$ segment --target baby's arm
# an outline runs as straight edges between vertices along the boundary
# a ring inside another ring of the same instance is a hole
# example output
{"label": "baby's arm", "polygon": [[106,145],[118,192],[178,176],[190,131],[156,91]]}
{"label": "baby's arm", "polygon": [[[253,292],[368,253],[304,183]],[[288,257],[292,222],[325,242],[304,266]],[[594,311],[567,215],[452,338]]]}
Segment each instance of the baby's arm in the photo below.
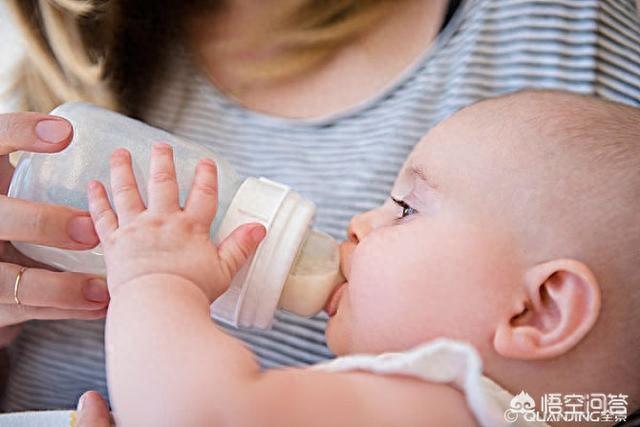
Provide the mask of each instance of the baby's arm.
{"label": "baby's arm", "polygon": [[116,419],[120,426],[175,426],[230,425],[234,426],[331,425],[474,425],[461,394],[452,388],[404,378],[361,373],[339,374],[290,369],[262,372],[248,350],[238,341],[220,331],[210,319],[209,304],[227,288],[233,276],[253,252],[265,233],[261,226],[246,225],[237,229],[217,247],[209,240],[209,228],[216,211],[216,169],[211,162],[200,162],[191,192],[183,210],[178,204],[178,193],[170,147],[158,144],[152,154],[148,206],[144,206],[137,189],[129,155],[124,149],[113,154],[111,162],[111,182],[117,216],[112,209],[101,183],[92,183],[89,190],[90,210],[105,253],[111,301],[107,317],[106,344],[109,389]]}
{"label": "baby's arm", "polygon": [[475,422],[467,409],[462,394],[451,387],[403,378],[359,373],[343,374],[294,369],[261,371],[249,351],[237,340],[223,333],[210,321],[207,300],[197,286],[176,276],[150,275],[123,286],[111,300],[107,327],[109,390],[119,426],[206,426],[369,426],[383,425],[396,426],[424,425],[441,426],[474,426]]}

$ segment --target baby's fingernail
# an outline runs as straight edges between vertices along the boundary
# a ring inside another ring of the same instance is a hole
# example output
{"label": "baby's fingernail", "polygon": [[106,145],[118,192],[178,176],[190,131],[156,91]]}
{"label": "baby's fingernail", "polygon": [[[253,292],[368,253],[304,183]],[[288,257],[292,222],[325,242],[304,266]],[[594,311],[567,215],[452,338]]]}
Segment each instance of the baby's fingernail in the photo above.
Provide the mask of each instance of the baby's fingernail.
{"label": "baby's fingernail", "polygon": [[95,302],[107,302],[110,298],[106,281],[98,278],[94,278],[89,280],[83,287],[83,293],[86,299]]}
{"label": "baby's fingernail", "polygon": [[67,227],[67,231],[70,238],[79,243],[90,245],[96,245],[99,241],[98,237],[95,231],[92,219],[88,216],[76,216],[69,221]]}
{"label": "baby's fingernail", "polygon": [[35,133],[41,141],[48,143],[60,143],[68,139],[72,131],[72,127],[67,121],[60,119],[46,119],[37,123],[35,127]]}
{"label": "baby's fingernail", "polygon": [[265,237],[266,233],[266,229],[264,226],[260,225],[261,226],[256,226],[251,232],[251,236],[255,243],[259,243]]}

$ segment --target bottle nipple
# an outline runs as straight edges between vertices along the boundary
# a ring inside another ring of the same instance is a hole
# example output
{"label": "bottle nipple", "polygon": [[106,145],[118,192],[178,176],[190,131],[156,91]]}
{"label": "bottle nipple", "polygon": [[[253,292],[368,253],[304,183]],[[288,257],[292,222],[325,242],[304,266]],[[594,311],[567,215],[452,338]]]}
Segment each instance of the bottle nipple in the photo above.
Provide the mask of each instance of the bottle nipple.
{"label": "bottle nipple", "polygon": [[302,316],[311,316],[321,311],[334,287],[345,280],[340,271],[340,259],[338,243],[328,234],[315,230],[311,230],[301,248],[282,290],[278,305],[281,308]]}

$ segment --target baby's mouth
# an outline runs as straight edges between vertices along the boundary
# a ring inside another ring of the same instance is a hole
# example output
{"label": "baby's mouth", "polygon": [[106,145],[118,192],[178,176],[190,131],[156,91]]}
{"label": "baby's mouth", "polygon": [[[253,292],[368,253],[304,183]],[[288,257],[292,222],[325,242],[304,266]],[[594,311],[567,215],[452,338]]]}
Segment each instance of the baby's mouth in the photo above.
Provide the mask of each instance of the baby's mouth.
{"label": "baby's mouth", "polygon": [[324,307],[324,311],[331,317],[336,314],[341,296],[349,280],[348,271],[350,268],[350,257],[353,250],[353,244],[347,241],[340,244],[340,275],[343,281],[332,290]]}
{"label": "baby's mouth", "polygon": [[336,314],[340,300],[341,296],[345,289],[348,284],[346,281],[341,284],[335,287],[329,296],[325,305],[324,310],[330,318]]}

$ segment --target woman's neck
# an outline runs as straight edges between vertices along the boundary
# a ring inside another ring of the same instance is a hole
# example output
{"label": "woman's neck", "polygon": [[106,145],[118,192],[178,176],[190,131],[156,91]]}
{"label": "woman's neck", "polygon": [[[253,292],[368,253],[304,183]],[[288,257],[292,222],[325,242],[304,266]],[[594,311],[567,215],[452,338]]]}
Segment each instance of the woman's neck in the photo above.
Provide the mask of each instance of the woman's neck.
{"label": "woman's neck", "polygon": [[300,2],[300,0],[227,0],[219,5],[205,12],[189,18],[189,25],[193,30],[190,34],[206,46],[213,42],[217,44],[230,41],[237,42],[252,39],[257,35],[262,34],[269,30],[282,15],[293,10]]}
{"label": "woman's neck", "polygon": [[[233,96],[242,104],[248,108],[274,115],[297,118],[319,117],[338,112],[358,104],[375,95],[422,55],[437,34],[445,14],[448,0],[406,0],[401,2],[359,38],[340,48],[322,65],[273,84],[261,82],[248,86],[238,76],[239,69],[253,66],[251,61],[263,59],[268,50],[257,50],[238,48],[244,42],[271,30],[270,26],[283,10],[296,5],[300,0],[275,0],[262,3],[254,9],[250,8],[258,1],[234,0],[214,13],[205,14],[192,18],[188,25],[191,31],[190,44],[203,70],[216,87]],[[277,8],[272,4],[277,4],[284,9]]]}

